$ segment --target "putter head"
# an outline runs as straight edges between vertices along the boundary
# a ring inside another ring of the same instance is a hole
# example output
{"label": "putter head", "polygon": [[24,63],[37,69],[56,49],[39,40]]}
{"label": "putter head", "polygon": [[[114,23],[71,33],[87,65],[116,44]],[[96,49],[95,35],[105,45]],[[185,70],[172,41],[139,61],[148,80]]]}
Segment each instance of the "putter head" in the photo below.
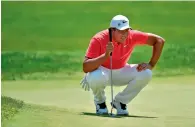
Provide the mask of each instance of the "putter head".
{"label": "putter head", "polygon": [[112,113],[109,113],[109,116],[112,117],[116,117],[116,115]]}
{"label": "putter head", "polygon": [[111,113],[109,113],[109,116],[114,117],[118,116],[115,114],[113,114],[113,106],[111,109]]}

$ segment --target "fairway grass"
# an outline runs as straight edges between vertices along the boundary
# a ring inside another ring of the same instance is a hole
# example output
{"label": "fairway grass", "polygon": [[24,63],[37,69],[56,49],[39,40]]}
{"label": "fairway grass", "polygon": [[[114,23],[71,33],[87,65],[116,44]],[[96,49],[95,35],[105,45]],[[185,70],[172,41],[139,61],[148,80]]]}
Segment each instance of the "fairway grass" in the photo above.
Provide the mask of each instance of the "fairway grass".
{"label": "fairway grass", "polygon": [[[184,127],[193,127],[195,124],[194,120],[195,118],[195,103],[192,98],[195,96],[194,76],[178,77],[166,78],[154,78],[150,84],[142,90],[140,94],[127,106],[130,112],[130,117],[124,117],[114,118],[98,116],[94,115],[95,108],[93,102],[93,97],[91,91],[89,92],[84,91],[79,84],[79,80],[69,80],[34,81],[6,81],[2,82],[2,94],[8,96],[18,99],[22,100],[26,103],[21,111],[13,117],[10,121],[6,121],[5,126],[6,127],[65,127],[69,126],[74,127],[92,127],[105,127],[109,126],[116,127],[130,127],[128,126],[137,127],[143,126],[146,127]],[[106,87],[107,103],[109,110],[110,108],[110,87]],[[114,89],[114,95],[125,87],[115,88]]]}

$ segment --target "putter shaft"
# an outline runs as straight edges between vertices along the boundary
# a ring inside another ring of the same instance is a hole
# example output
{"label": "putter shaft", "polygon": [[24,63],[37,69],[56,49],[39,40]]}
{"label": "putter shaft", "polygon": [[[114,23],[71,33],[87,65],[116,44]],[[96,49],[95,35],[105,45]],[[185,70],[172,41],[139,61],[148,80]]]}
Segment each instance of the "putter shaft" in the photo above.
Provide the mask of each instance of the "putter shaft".
{"label": "putter shaft", "polygon": [[110,57],[110,77],[111,91],[111,97],[112,101],[111,114],[112,116],[113,104],[113,89],[112,76],[112,54]]}

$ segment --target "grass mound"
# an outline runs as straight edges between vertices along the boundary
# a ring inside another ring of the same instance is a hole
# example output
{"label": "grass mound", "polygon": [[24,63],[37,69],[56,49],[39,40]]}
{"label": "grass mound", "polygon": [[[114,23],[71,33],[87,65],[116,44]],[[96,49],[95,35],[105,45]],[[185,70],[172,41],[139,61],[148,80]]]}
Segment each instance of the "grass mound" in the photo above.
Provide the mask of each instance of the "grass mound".
{"label": "grass mound", "polygon": [[10,120],[15,114],[19,112],[20,109],[24,106],[24,102],[19,100],[14,99],[10,97],[5,96],[1,96],[1,102],[2,100],[1,104],[2,108],[1,106],[2,110],[1,108],[2,123],[4,123],[5,120]]}

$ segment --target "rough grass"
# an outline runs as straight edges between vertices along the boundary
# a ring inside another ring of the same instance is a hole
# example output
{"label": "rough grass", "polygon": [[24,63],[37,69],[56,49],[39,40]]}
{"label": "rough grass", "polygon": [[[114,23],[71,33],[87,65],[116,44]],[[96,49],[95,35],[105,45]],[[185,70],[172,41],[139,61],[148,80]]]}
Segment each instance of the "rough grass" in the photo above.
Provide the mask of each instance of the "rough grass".
{"label": "rough grass", "polygon": [[10,97],[2,96],[1,97],[1,120],[3,127],[5,123],[5,122],[11,119],[21,110],[24,105],[24,102],[23,101],[14,99]]}
{"label": "rough grass", "polygon": [[61,71],[68,74],[72,74],[78,71],[81,71],[81,63],[83,59],[83,57],[80,52],[76,53],[71,53],[65,52],[67,53],[61,52],[3,52],[2,55],[2,73],[3,71],[2,78],[4,80],[8,80],[8,79],[12,80],[21,79],[25,79],[26,74],[27,75],[31,75],[35,73],[42,73],[42,77],[38,79],[44,78],[44,73],[47,74],[53,74]]}
{"label": "rough grass", "polygon": [[[55,79],[59,78],[63,79],[69,78],[74,75],[78,73],[82,73],[82,64],[84,53],[84,51],[72,52],[58,52],[41,51],[37,52],[2,52],[2,80],[6,80],[29,79]],[[193,50],[193,47],[187,46],[187,48],[183,47],[181,45],[177,48],[166,48],[158,64],[154,70],[154,76],[172,76],[176,75],[195,74],[195,70],[193,61],[195,61],[195,57],[189,54],[195,54],[195,50]],[[150,57],[150,53],[146,55],[141,50],[136,50],[132,55],[132,59],[128,63],[140,63],[144,61],[147,62]],[[150,52],[149,48],[145,48],[145,51]],[[182,55],[184,51],[186,55]],[[190,48],[192,50],[186,50]],[[176,55],[178,57],[172,57]]]}
{"label": "rough grass", "polygon": [[[53,2],[10,2],[2,1],[2,70],[3,80],[30,79],[48,79],[55,75],[58,73],[71,77],[75,73],[81,73],[82,62],[90,39],[95,33],[108,27],[111,18],[117,14],[123,14],[129,17],[133,28],[138,30],[150,32],[158,34],[165,38],[166,42],[164,49],[163,54],[154,71],[154,76],[164,76],[190,74],[194,74],[195,70],[194,60],[195,62],[195,45],[194,32],[195,26],[193,25],[195,21],[194,10],[195,2],[133,2],[129,1],[123,2],[103,2],[99,1],[91,2],[67,2],[63,1]],[[152,54],[151,47],[137,47],[134,51],[130,60],[129,63],[133,63],[148,62]]]}

